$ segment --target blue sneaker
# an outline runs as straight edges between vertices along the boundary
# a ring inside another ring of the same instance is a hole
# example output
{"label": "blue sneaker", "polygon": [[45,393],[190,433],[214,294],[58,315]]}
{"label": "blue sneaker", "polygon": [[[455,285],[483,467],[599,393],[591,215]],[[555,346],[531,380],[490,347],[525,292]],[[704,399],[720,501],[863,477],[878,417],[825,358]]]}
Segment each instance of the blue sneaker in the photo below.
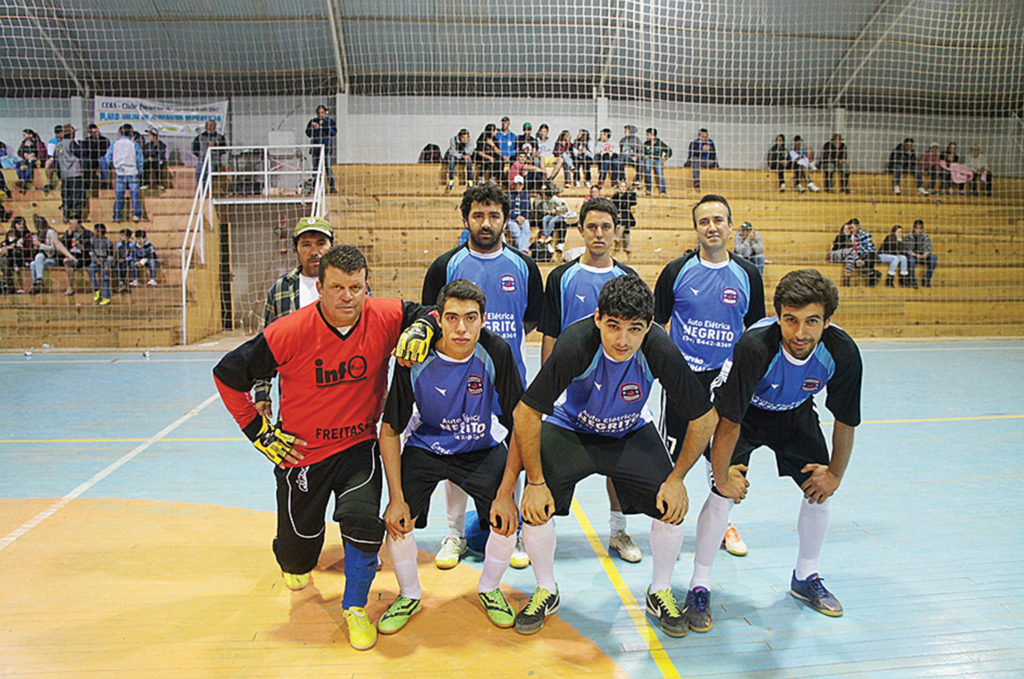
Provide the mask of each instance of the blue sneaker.
{"label": "blue sneaker", "polygon": [[791,593],[794,597],[804,601],[815,610],[830,617],[839,617],[843,615],[843,607],[833,594],[826,589],[821,579],[816,572],[804,580],[797,580],[794,571],[791,581]]}
{"label": "blue sneaker", "polygon": [[691,630],[701,633],[709,631],[712,626],[711,614],[709,609],[710,597],[709,589],[702,587],[696,587],[688,591],[682,614]]}

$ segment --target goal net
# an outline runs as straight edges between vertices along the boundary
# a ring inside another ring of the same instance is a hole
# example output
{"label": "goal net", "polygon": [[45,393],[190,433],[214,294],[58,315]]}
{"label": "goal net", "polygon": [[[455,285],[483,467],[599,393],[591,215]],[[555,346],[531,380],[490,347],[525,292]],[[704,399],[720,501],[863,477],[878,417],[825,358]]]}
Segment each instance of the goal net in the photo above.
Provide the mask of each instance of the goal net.
{"label": "goal net", "polygon": [[[1020,336],[1024,327],[1024,251],[1018,246],[1023,200],[1024,7],[999,0],[856,0],[845,3],[633,0],[524,2],[372,3],[349,0],[290,0],[273,4],[206,0],[173,7],[94,0],[67,8],[34,0],[1,0],[0,137],[9,231],[20,216],[34,235],[44,223],[80,250],[84,238],[65,235],[77,205],[87,232],[104,225],[116,256],[89,272],[87,251],[73,263],[18,231],[6,251],[0,314],[0,348],[143,347],[194,344],[221,332],[258,332],[270,284],[298,265],[291,237],[298,218],[321,211],[334,228],[335,242],[357,245],[369,259],[372,294],[419,300],[425,270],[435,258],[458,244],[463,226],[458,204],[468,181],[493,181],[509,192],[510,164],[487,152],[488,126],[520,136],[530,127],[531,250],[545,274],[583,244],[571,221],[565,235],[541,244],[544,191],[553,188],[574,214],[592,193],[612,197],[636,220],[615,253],[653,285],[666,264],[697,245],[690,209],[704,194],[724,195],[732,209],[731,247],[752,248],[769,300],[779,279],[791,269],[816,267],[843,287],[837,321],[857,337]],[[934,257],[830,256],[844,226],[855,218],[879,251],[898,225],[906,236],[920,220]],[[118,213],[114,190],[132,183],[99,159],[130,123],[145,150],[137,209],[127,189]],[[187,273],[181,250],[197,205],[197,168],[211,143],[206,134],[223,135],[221,156]],[[76,142],[79,164],[46,161],[46,146],[61,147],[57,126]],[[157,256],[120,261],[116,247],[123,229]],[[317,143],[324,143],[323,202],[315,202]],[[602,173],[601,150],[619,153]],[[568,138],[564,159],[554,144]]]}

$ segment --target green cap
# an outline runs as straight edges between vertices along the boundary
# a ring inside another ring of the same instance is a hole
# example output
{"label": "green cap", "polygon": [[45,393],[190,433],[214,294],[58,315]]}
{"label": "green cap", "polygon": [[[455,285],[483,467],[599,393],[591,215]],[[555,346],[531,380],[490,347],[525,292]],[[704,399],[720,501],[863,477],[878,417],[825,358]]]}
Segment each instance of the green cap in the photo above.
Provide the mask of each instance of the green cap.
{"label": "green cap", "polygon": [[748,230],[753,230],[752,224],[749,222],[743,222],[740,226],[741,230],[747,231]]}
{"label": "green cap", "polygon": [[333,240],[333,231],[331,225],[322,217],[317,216],[315,217],[306,217],[299,220],[296,226],[294,234],[295,239],[307,231],[315,231],[324,234]]}
{"label": "green cap", "polygon": [[523,127],[524,131],[526,129],[531,129],[532,131],[532,124],[529,122],[525,122],[522,127]]}

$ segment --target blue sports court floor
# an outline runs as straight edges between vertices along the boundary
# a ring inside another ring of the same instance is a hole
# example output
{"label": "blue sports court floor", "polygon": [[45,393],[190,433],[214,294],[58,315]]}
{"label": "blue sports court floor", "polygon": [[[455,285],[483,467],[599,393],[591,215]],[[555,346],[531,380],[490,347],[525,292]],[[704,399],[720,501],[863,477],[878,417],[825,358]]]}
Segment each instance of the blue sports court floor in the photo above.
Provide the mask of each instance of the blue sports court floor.
{"label": "blue sports court floor", "polygon": [[[323,676],[553,676],[846,677],[1024,677],[1024,604],[1017,600],[1024,572],[1024,342],[1008,342],[864,343],[865,374],[863,413],[849,470],[835,499],[820,573],[847,609],[844,618],[829,619],[799,604],[787,592],[796,552],[795,522],[800,495],[790,481],[777,478],[769,451],[758,451],[751,462],[751,496],[732,513],[751,551],[744,559],[720,552],[714,574],[712,631],[674,640],[653,629],[641,606],[650,574],[647,518],[631,517],[628,527],[646,556],[639,565],[606,558],[607,508],[603,479],[591,478],[578,488],[576,512],[558,522],[557,576],[563,601],[558,621],[531,638],[492,628],[474,604],[474,562],[440,574],[429,557],[444,535],[443,498],[437,491],[428,528],[418,533],[426,608],[406,629],[363,654],[351,650],[341,630],[337,528],[314,577],[318,593],[302,596],[283,589],[269,546],[273,533],[273,483],[270,465],[245,442],[216,396],[210,372],[220,354],[201,353],[0,355],[0,382],[6,414],[0,427],[0,455],[7,480],[0,489],[0,676],[87,677]],[[677,597],[683,598],[691,570],[694,521],[708,489],[699,464],[687,479],[691,505],[686,542],[674,576]],[[387,566],[375,582],[371,614],[376,618],[397,592]],[[508,570],[507,592],[533,591],[532,572]],[[531,349],[531,371],[537,370],[538,350]]]}

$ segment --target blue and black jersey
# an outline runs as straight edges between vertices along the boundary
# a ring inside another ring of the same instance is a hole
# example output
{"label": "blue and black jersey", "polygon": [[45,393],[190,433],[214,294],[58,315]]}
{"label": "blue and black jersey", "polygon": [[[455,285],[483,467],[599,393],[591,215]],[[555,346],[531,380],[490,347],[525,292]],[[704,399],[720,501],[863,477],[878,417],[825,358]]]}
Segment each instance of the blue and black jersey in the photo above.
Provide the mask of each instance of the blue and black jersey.
{"label": "blue and black jersey", "polygon": [[431,264],[424,279],[422,298],[435,305],[441,288],[453,280],[466,279],[476,284],[484,291],[486,298],[486,327],[506,340],[512,350],[524,386],[526,381],[525,348],[525,326],[539,322],[543,303],[543,283],[539,269],[533,259],[514,248],[503,246],[498,252],[485,255],[471,251],[467,244],[448,251]]}
{"label": "blue and black jersey", "polygon": [[557,267],[550,272],[545,291],[543,308],[538,329],[545,336],[557,338],[565,328],[584,317],[593,316],[597,306],[600,292],[606,282],[620,276],[637,273],[632,269],[613,260],[612,266],[601,269],[582,264],[579,257]]}
{"label": "blue and black jersey", "polygon": [[406,444],[444,455],[450,455],[490,449],[505,440],[512,427],[512,413],[522,394],[522,384],[509,346],[501,337],[484,328],[473,355],[460,361],[432,350],[423,363],[407,368],[396,365],[382,419],[398,433],[408,429]]}
{"label": "blue and black jersey", "polygon": [[764,317],[765,299],[762,279],[754,264],[730,252],[727,262],[716,264],[703,261],[696,250],[667,264],[655,286],[655,321],[663,326],[671,320],[669,332],[672,339],[682,352],[691,369],[696,372],[717,371],[732,354],[732,349],[746,328]]}
{"label": "blue and black jersey", "polygon": [[692,422],[712,408],[707,396],[664,330],[654,324],[636,354],[627,361],[617,362],[607,356],[602,347],[599,328],[588,318],[571,325],[562,332],[549,358],[523,396],[522,401],[547,416],[547,422],[572,431],[619,438],[653,421],[647,405],[653,383],[657,379],[676,405],[679,417]]}
{"label": "blue and black jersey", "polygon": [[839,422],[855,428],[860,422],[860,395],[863,369],[859,351],[855,343],[845,331],[833,324],[824,329],[822,338],[815,350],[807,359],[797,360],[784,350],[778,318],[765,318],[748,329],[735,347],[733,358],[722,369],[723,384],[715,391],[715,405],[720,415],[736,423],[742,422],[749,406],[768,411],[784,411],[793,410],[827,387],[826,406]]}

